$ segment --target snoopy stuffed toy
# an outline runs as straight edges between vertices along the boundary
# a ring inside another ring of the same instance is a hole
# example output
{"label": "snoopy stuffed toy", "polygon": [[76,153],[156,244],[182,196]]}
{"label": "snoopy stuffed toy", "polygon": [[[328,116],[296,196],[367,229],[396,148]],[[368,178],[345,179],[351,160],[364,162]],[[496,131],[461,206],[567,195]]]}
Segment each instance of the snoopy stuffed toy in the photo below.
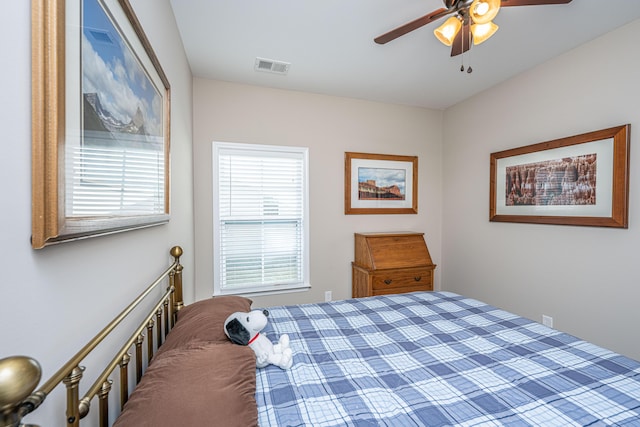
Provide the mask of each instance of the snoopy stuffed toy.
{"label": "snoopy stuffed toy", "polygon": [[253,349],[256,355],[256,367],[261,368],[271,364],[275,365],[283,369],[289,369],[293,364],[292,352],[289,346],[289,336],[286,334],[281,335],[277,343],[273,343],[264,335],[260,333],[267,324],[268,310],[253,310],[249,312],[236,312],[230,315],[224,322],[224,331],[231,341],[240,345],[247,345]]}

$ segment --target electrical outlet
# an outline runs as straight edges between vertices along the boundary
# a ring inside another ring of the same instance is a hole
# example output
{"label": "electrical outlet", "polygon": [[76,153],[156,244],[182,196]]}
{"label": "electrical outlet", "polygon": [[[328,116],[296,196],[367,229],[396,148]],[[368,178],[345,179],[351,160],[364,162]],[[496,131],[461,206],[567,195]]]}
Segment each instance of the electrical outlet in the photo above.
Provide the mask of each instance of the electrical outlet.
{"label": "electrical outlet", "polygon": [[328,302],[332,300],[332,291],[325,291],[325,302]]}
{"label": "electrical outlet", "polygon": [[546,315],[542,315],[542,321],[543,325],[553,328],[553,318],[550,316]]}

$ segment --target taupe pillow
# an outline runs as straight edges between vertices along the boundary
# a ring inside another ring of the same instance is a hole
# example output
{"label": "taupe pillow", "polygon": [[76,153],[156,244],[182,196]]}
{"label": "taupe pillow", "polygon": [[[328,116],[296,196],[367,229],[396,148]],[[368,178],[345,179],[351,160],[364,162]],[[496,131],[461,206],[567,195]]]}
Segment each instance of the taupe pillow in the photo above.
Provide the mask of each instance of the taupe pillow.
{"label": "taupe pillow", "polygon": [[154,358],[154,360],[162,353],[172,349],[185,348],[202,343],[215,342],[230,342],[224,331],[224,322],[229,315],[237,311],[250,312],[252,301],[246,298],[237,296],[219,296],[196,302],[186,306],[178,312],[178,319],[175,326],[170,332]]}
{"label": "taupe pillow", "polygon": [[255,354],[251,348],[234,344],[230,342],[193,345],[189,348],[175,349],[165,352],[154,360],[145,373],[123,409],[122,413],[115,422],[114,427],[174,427],[178,426],[245,427],[257,426],[257,408],[255,399],[256,383],[256,366]]}

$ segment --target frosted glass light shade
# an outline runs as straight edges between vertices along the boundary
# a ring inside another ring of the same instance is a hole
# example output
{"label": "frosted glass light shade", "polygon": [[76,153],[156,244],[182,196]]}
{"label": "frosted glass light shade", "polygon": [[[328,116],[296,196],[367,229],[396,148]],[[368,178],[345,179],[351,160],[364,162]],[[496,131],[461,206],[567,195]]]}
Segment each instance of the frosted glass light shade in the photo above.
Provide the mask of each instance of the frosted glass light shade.
{"label": "frosted glass light shade", "polygon": [[462,25],[460,19],[455,16],[452,16],[445,21],[441,26],[434,30],[434,34],[441,42],[447,46],[451,46],[455,37],[460,30]]}
{"label": "frosted glass light shade", "polygon": [[472,20],[475,24],[486,24],[492,21],[497,15],[500,8],[500,0],[474,0],[471,5],[469,9],[469,15]]}
{"label": "frosted glass light shade", "polygon": [[486,24],[473,24],[470,29],[473,36],[473,42],[475,46],[487,40],[497,31],[499,27],[492,22],[490,22]]}

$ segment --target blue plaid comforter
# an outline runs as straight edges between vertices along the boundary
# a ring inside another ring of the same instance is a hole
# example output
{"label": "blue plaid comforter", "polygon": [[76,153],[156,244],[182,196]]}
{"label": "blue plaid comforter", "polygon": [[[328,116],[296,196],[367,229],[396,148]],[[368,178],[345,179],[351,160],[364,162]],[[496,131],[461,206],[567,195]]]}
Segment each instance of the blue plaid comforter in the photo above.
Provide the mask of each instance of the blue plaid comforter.
{"label": "blue plaid comforter", "polygon": [[640,363],[566,334],[475,300],[447,292],[419,292],[332,302],[270,308],[270,320],[265,333],[274,342],[280,334],[289,333],[294,357],[294,366],[287,372],[274,366],[258,369],[256,398],[261,426],[567,426],[640,426]]}

